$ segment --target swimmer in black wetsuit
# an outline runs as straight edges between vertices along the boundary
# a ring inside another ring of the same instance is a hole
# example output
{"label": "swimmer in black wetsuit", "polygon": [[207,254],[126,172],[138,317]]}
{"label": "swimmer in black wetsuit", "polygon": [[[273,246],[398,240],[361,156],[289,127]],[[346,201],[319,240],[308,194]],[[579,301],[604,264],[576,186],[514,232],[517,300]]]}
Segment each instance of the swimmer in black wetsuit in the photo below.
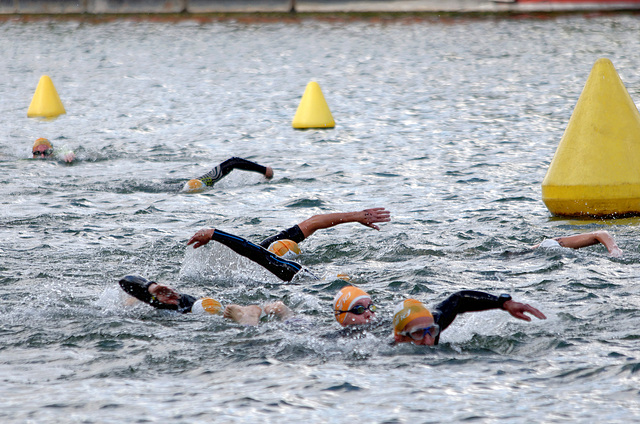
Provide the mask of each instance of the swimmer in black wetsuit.
{"label": "swimmer in black wetsuit", "polygon": [[529,305],[513,301],[510,295],[504,294],[497,296],[477,291],[459,291],[437,305],[432,314],[422,303],[415,299],[407,299],[397,306],[393,316],[394,337],[395,343],[411,342],[417,345],[437,345],[442,331],[446,329],[454,320],[458,314],[468,312],[481,311],[493,309],[501,309],[505,310],[515,317],[527,321],[532,319],[524,313],[529,313],[540,319],[546,319],[545,315],[537,309]]}
{"label": "swimmer in black wetsuit", "polygon": [[268,179],[273,178],[273,169],[270,167],[266,167],[239,157],[233,157],[221,163],[205,174],[195,179],[189,180],[182,189],[183,192],[195,193],[203,190],[207,187],[211,187],[218,181],[230,173],[233,169],[238,169],[260,173],[264,175]]}
{"label": "swimmer in black wetsuit", "polygon": [[[153,281],[149,281],[144,278],[136,276],[126,276],[119,281],[121,288],[130,295],[141,301],[159,309],[173,310],[182,313],[190,313],[195,305],[199,300],[193,296],[179,293],[170,287],[159,284]],[[210,298],[206,298],[218,304],[213,304],[210,313],[217,313],[220,309],[220,303]],[[212,302],[204,302],[206,304]]]}
{"label": "swimmer in black wetsuit", "polygon": [[379,230],[379,227],[374,223],[390,221],[390,212],[383,208],[372,208],[356,212],[336,213],[316,215],[294,226],[266,239],[258,245],[240,237],[215,229],[200,230],[190,238],[187,244],[197,248],[205,245],[212,240],[222,243],[237,253],[250,259],[262,266],[284,281],[291,281],[296,274],[302,269],[301,265],[293,261],[287,260],[267,250],[272,243],[279,240],[291,240],[298,244],[318,230],[332,227],[339,224],[351,222],[358,222],[368,227]]}
{"label": "swimmer in black wetsuit", "polygon": [[[193,296],[179,293],[171,287],[154,282],[138,276],[126,276],[119,281],[121,288],[131,296],[158,309],[172,310],[181,313],[200,313],[217,314],[222,311],[222,305],[217,301],[211,298],[198,299]],[[223,313],[224,317],[245,324],[255,324],[263,316],[267,315],[276,317],[280,319],[286,319],[291,315],[291,311],[280,300],[263,306],[251,305],[247,307],[246,312],[236,310],[233,305],[226,306]]]}

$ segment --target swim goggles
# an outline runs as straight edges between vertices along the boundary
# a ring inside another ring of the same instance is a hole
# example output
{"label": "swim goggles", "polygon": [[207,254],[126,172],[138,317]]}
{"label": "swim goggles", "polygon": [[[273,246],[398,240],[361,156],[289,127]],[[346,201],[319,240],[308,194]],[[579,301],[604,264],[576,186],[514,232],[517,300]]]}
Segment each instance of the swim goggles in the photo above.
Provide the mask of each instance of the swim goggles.
{"label": "swim goggles", "polygon": [[351,313],[356,315],[360,315],[364,314],[367,310],[371,311],[374,314],[377,309],[377,307],[373,304],[371,304],[367,306],[366,307],[362,305],[357,305],[349,310],[344,311],[338,310],[337,310],[333,313],[337,316],[343,313]]}
{"label": "swim goggles", "polygon": [[428,333],[432,338],[436,338],[439,333],[440,329],[438,324],[433,324],[425,328],[418,328],[411,331],[412,332],[405,331],[398,333],[402,336],[407,336],[416,341],[422,340]]}
{"label": "swim goggles", "polygon": [[42,151],[36,150],[32,152],[33,156],[45,156],[45,157],[50,155],[53,153],[53,149],[49,149]]}

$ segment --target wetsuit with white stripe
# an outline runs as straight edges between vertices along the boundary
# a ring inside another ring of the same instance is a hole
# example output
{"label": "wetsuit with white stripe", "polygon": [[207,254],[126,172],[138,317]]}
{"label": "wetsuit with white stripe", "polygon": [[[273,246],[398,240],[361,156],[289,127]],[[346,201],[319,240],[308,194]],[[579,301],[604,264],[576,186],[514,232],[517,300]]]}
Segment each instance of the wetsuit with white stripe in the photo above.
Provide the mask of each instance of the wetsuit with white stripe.
{"label": "wetsuit with white stripe", "polygon": [[205,174],[197,178],[199,180],[209,187],[213,186],[216,182],[220,180],[232,171],[232,170],[237,169],[256,172],[260,173],[264,175],[267,169],[266,167],[239,157],[233,157],[221,163]]}
{"label": "wetsuit with white stripe", "polygon": [[211,239],[225,245],[233,250],[237,253],[248,258],[266,269],[284,281],[291,281],[297,272],[301,270],[302,266],[296,262],[287,260],[280,257],[261,246],[251,242],[241,237],[215,229]]}

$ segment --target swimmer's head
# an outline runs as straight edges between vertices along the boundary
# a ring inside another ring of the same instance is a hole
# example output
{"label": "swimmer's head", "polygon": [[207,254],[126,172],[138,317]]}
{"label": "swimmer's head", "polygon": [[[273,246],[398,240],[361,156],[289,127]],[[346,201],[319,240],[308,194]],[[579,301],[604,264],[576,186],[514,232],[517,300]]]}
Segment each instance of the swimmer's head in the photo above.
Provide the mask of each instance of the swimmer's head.
{"label": "swimmer's head", "polygon": [[185,184],[182,189],[182,192],[193,193],[197,193],[203,191],[206,187],[206,186],[201,180],[197,179],[192,179],[185,183]]}
{"label": "swimmer's head", "polygon": [[192,313],[197,314],[217,314],[221,312],[222,308],[221,303],[214,299],[210,298],[204,298],[198,300],[193,304],[192,309]]}
{"label": "swimmer's head", "polygon": [[349,285],[342,288],[336,295],[333,302],[334,308],[334,315],[339,324],[344,326],[364,324],[368,322],[373,318],[376,308],[371,299],[368,293],[357,287]]}
{"label": "swimmer's head", "polygon": [[39,138],[35,140],[32,149],[32,153],[34,158],[44,158],[49,156],[53,153],[53,149],[52,145],[48,139],[44,138]]}
{"label": "swimmer's head", "polygon": [[292,259],[299,255],[301,251],[297,243],[291,240],[287,239],[279,240],[272,243],[268,248],[269,251],[277,255],[286,259]]}
{"label": "swimmer's head", "polygon": [[393,328],[394,338],[396,342],[411,342],[422,345],[433,345],[439,332],[439,326],[435,324],[431,312],[419,301],[415,299],[407,299],[398,305],[394,311],[393,322]]}

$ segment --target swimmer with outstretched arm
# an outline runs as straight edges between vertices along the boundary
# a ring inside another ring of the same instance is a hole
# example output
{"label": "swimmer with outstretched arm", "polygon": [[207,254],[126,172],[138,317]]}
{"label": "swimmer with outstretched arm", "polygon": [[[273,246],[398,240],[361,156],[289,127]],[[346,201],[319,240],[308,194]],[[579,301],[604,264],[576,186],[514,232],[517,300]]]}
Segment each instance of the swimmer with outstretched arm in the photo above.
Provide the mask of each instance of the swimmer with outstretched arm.
{"label": "swimmer with outstretched arm", "polygon": [[270,167],[261,165],[239,157],[233,157],[221,163],[205,174],[195,179],[192,179],[187,182],[182,189],[183,192],[194,193],[202,191],[207,187],[211,187],[217,182],[226,176],[234,169],[238,169],[255,172],[262,174],[268,179],[273,178],[273,169]]}
{"label": "swimmer with outstretched arm", "polygon": [[546,319],[545,315],[537,309],[527,304],[514,301],[510,295],[504,294],[497,296],[478,291],[464,290],[453,294],[435,307],[432,314],[420,301],[413,299],[407,299],[398,305],[394,311],[393,324],[394,343],[401,343],[410,342],[416,345],[437,345],[441,334],[454,320],[456,316],[463,313],[499,309],[505,310],[511,315],[516,318],[527,321],[532,319],[524,313],[528,313],[539,319]]}
{"label": "swimmer with outstretched arm", "polygon": [[616,257],[622,257],[622,250],[617,245],[614,239],[607,231],[602,230],[593,232],[554,238],[545,240],[537,245],[533,246],[533,248],[544,247],[561,247],[577,249],[598,244],[599,243],[603,244],[606,248],[611,256]]}
{"label": "swimmer with outstretched arm", "polygon": [[298,244],[318,230],[329,228],[343,223],[356,222],[371,228],[380,230],[376,223],[390,221],[390,212],[383,208],[372,208],[356,212],[334,213],[316,215],[296,225],[262,241],[259,246],[241,237],[233,235],[217,229],[204,229],[197,232],[191,237],[187,244],[197,248],[205,245],[213,240],[225,245],[239,254],[248,258],[262,266],[284,281],[291,281],[295,275],[302,269],[301,265],[293,261],[287,260],[266,249],[273,243],[280,240],[290,240]]}

